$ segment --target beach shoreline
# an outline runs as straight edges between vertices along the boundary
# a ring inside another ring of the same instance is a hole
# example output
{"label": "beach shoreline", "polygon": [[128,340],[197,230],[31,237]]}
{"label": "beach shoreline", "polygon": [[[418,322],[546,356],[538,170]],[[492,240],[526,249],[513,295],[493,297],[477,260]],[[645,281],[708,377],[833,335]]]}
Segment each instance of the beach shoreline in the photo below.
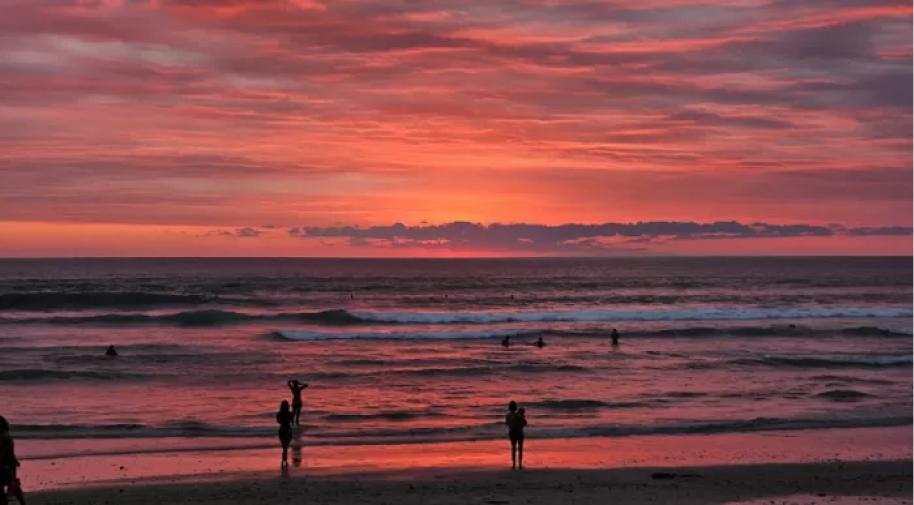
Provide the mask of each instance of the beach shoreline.
{"label": "beach shoreline", "polygon": [[[912,456],[912,431],[909,425],[894,427],[687,435],[665,435],[555,439],[537,439],[533,431],[527,441],[525,463],[529,470],[566,469],[594,470],[775,464],[787,462],[801,464],[840,461],[871,461],[910,460]],[[172,439],[96,440],[21,440],[17,446],[22,461],[21,476],[25,489],[31,491],[141,485],[159,482],[192,482],[206,484],[260,475],[268,479],[280,474],[278,442],[264,439],[263,445],[231,447],[231,440]],[[310,445],[303,439],[293,444],[291,452],[292,465],[285,474],[291,478],[330,478],[344,476],[441,474],[500,471],[510,465],[507,440],[364,445]]]}
{"label": "beach shoreline", "polygon": [[429,472],[386,472],[316,477],[273,475],[238,475],[231,479],[204,483],[184,483],[164,481],[139,485],[113,485],[97,488],[49,491],[31,494],[30,503],[75,505],[93,503],[112,503],[142,505],[156,503],[192,503],[205,505],[308,502],[325,504],[348,503],[406,504],[435,503],[478,503],[497,504],[530,503],[556,504],[561,503],[678,503],[682,504],[749,503],[829,503],[908,504],[911,497],[912,461],[908,460],[760,464],[717,466],[671,467],[640,467],[605,469],[554,469]]}

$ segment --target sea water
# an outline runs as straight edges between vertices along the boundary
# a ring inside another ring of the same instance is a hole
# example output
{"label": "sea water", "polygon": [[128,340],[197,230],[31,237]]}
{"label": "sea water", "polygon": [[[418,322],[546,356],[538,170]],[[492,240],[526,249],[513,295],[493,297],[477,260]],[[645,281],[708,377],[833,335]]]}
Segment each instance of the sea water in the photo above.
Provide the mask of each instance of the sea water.
{"label": "sea water", "polygon": [[[509,399],[527,407],[530,437],[547,438],[897,426],[911,424],[912,266],[911,258],[614,258],[608,259],[122,259],[0,260],[0,414],[8,418],[18,439],[86,439],[120,438],[169,439],[167,445],[214,436],[244,440],[276,436],[275,413],[281,400],[290,398],[288,378],[305,381],[302,444],[365,444],[476,440],[504,437],[503,416]],[[619,346],[613,346],[608,335],[615,328],[621,333]],[[103,355],[109,344],[117,347],[117,358]],[[545,347],[530,345],[542,336]]]}

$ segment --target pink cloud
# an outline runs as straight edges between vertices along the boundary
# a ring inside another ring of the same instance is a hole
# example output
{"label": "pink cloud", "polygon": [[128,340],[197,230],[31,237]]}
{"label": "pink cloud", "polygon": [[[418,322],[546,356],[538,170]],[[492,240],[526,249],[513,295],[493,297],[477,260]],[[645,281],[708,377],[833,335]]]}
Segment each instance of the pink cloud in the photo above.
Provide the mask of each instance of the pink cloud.
{"label": "pink cloud", "polygon": [[279,0],[171,0],[45,3],[22,0],[9,3],[0,24],[0,163],[5,184],[0,185],[0,215],[8,220],[246,227],[251,221],[323,225],[339,221],[372,224],[417,216],[437,222],[466,219],[492,222],[530,217],[539,222],[659,219],[710,220],[725,218],[879,227],[911,225],[911,6],[889,0],[745,3],[724,1],[554,2],[515,0],[494,3]]}

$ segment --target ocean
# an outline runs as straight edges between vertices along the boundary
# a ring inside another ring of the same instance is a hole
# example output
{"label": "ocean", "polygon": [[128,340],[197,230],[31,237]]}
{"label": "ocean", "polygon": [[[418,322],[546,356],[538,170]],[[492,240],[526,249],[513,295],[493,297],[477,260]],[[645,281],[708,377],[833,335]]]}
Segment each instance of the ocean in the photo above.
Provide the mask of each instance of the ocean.
{"label": "ocean", "polygon": [[[343,445],[478,440],[504,437],[503,416],[509,399],[527,408],[528,438],[551,438],[899,426],[912,423],[912,259],[902,258],[358,259],[0,259],[0,411],[12,424],[16,439],[99,439],[122,438],[200,441],[212,437],[271,440],[276,434],[274,415],[280,401],[289,397],[286,381],[293,377],[311,384],[304,392],[302,445]],[[614,328],[622,334],[619,347],[612,346],[608,336]],[[103,355],[108,345],[117,347],[116,359]],[[542,336],[545,348],[530,345]]]}

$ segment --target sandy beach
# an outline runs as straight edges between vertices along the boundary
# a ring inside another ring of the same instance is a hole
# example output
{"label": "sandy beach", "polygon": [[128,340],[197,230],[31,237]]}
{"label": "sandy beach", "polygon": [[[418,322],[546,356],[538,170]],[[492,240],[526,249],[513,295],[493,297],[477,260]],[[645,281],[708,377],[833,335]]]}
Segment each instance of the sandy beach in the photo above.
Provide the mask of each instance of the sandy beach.
{"label": "sandy beach", "polygon": [[[527,439],[524,462],[529,470],[558,470],[569,469],[596,470],[632,468],[730,466],[843,461],[872,461],[911,460],[912,434],[910,425],[894,427],[818,430],[794,430],[748,433],[547,439]],[[26,489],[31,491],[131,485],[153,482],[204,482],[235,479],[256,474],[270,477],[279,473],[279,448],[273,440],[254,440],[161,438],[157,439],[65,440],[21,440],[17,446],[22,459],[21,478]],[[363,445],[312,445],[303,438],[292,443],[290,477],[334,477],[358,475],[487,472],[502,470],[510,463],[507,440]]]}
{"label": "sandy beach", "polygon": [[[319,503],[725,503],[768,498],[778,503],[854,504],[866,497],[866,503],[911,503],[911,431],[909,425],[893,428],[771,432],[745,434],[530,440],[525,471],[505,470],[507,444],[501,441],[363,446],[315,446],[303,448],[290,469],[279,471],[276,448],[227,449],[214,444],[207,449],[181,450],[162,441],[160,451],[132,452],[123,447],[77,457],[55,458],[51,453],[23,461],[23,476],[30,503],[48,504],[117,503],[295,503],[303,499]],[[24,446],[37,454],[41,446],[26,440]]]}
{"label": "sandy beach", "polygon": [[30,503],[67,505],[113,503],[123,504],[192,503],[207,505],[228,504],[297,503],[343,504],[354,503],[386,504],[465,503],[502,504],[531,503],[621,504],[656,503],[704,504],[719,503],[845,503],[896,504],[911,503],[911,460],[873,462],[830,462],[795,464],[768,464],[713,467],[637,468],[598,470],[547,470],[438,473],[395,472],[312,478],[272,476],[241,476],[237,479],[203,484],[162,482],[155,484],[38,493],[31,496]]}

